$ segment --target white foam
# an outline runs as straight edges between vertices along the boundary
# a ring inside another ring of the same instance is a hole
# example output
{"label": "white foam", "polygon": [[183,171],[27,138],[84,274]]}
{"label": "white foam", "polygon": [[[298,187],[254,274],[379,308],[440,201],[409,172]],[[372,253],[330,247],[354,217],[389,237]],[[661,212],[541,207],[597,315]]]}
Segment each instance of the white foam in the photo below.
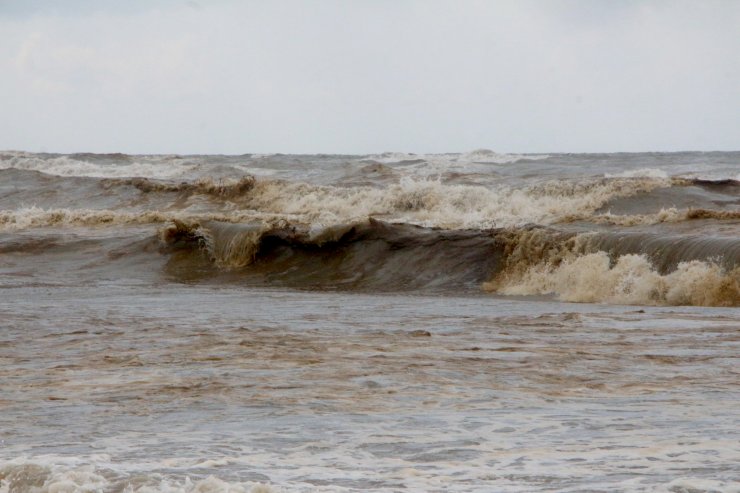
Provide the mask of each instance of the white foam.
{"label": "white foam", "polygon": [[396,184],[382,189],[369,187],[342,188],[275,181],[258,181],[243,205],[252,209],[299,218],[306,223],[328,225],[358,220],[371,216],[394,222],[403,222],[431,227],[455,228],[486,228],[518,226],[530,223],[551,224],[566,220],[574,214],[590,214],[613,198],[627,196],[665,186],[670,186],[670,180],[649,178],[629,178],[576,182],[555,181],[531,187],[515,188],[503,185],[495,188],[465,185],[447,185],[438,180],[406,178]]}

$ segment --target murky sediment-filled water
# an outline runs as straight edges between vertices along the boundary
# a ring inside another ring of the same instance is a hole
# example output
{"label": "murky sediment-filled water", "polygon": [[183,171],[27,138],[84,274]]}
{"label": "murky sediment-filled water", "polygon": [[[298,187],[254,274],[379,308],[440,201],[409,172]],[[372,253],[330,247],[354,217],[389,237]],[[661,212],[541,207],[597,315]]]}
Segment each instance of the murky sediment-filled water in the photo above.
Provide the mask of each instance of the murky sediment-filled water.
{"label": "murky sediment-filled water", "polygon": [[294,156],[195,157],[2,154],[0,178],[0,492],[263,492],[414,492],[649,491],[678,493],[740,490],[740,195],[738,153],[643,155],[514,156],[478,151],[464,155]]}

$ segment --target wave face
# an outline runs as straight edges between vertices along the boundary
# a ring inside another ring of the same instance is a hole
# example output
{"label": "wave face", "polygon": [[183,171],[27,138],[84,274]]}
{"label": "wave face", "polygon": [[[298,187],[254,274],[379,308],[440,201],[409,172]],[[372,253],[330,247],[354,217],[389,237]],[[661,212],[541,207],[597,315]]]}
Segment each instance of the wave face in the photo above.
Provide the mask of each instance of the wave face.
{"label": "wave face", "polygon": [[9,272],[20,273],[35,261],[71,281],[79,269],[114,278],[121,275],[150,277],[154,273],[183,282],[254,283],[314,289],[341,289],[373,291],[418,291],[549,297],[565,301],[660,305],[739,306],[740,226],[740,153],[560,155],[501,154],[485,149],[465,153],[433,154],[388,153],[363,156],[318,155],[166,156],[0,153],[0,248],[13,258]]}
{"label": "wave face", "polygon": [[168,265],[171,273],[185,277],[191,276],[195,266],[205,258],[215,267],[209,271],[200,270],[206,276],[235,277],[244,282],[327,289],[353,289],[391,291],[430,290],[448,292],[475,291],[486,278],[487,273],[494,271],[497,263],[497,241],[494,233],[475,230],[436,230],[401,224],[390,224],[370,219],[361,223],[348,224],[317,230],[300,229],[293,226],[266,228],[262,225],[228,224],[213,222],[189,225],[178,222],[162,231],[162,238],[173,251],[179,251],[179,257]]}

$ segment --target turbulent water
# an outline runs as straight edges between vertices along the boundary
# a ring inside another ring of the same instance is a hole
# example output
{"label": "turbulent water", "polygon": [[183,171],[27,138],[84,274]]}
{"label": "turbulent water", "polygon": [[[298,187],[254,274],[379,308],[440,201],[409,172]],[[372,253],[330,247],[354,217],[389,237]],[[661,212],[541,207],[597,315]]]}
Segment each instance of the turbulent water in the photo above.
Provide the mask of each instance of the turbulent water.
{"label": "turbulent water", "polygon": [[740,491],[740,312],[740,153],[514,155],[482,150],[459,154],[167,156],[0,152],[0,492],[306,491],[663,491],[667,492]]}

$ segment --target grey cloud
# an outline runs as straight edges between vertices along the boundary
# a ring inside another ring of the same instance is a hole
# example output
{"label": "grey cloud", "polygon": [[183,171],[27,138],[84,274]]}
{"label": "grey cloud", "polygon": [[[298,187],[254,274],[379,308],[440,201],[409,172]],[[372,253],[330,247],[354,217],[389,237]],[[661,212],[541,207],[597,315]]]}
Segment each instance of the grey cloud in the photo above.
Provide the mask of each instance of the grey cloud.
{"label": "grey cloud", "polygon": [[719,149],[737,148],[740,69],[736,61],[740,4],[733,2],[430,1],[324,2],[200,2],[196,5],[174,1],[152,2],[67,2],[65,15],[53,13],[52,2],[36,2],[23,19],[0,15],[6,42],[0,48],[0,91],[13,97],[0,128],[0,148],[142,152],[297,152],[454,151],[484,147],[517,152]]}

